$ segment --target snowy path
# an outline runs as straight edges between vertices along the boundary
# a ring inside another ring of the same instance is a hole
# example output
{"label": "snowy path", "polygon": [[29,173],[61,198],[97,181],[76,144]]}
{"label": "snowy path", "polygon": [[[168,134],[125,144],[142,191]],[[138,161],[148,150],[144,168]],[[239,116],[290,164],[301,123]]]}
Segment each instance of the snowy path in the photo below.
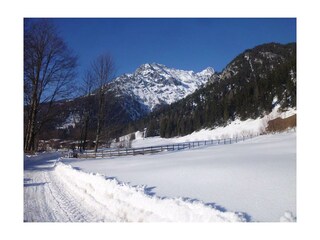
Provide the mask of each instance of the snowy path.
{"label": "snowy path", "polygon": [[167,221],[184,222],[193,221],[197,222],[210,221],[246,221],[245,215],[239,213],[227,212],[217,209],[213,206],[206,205],[198,201],[193,201],[176,198],[161,198],[148,194],[148,190],[144,187],[132,187],[128,185],[119,183],[116,179],[108,179],[98,174],[88,174],[58,162],[58,154],[48,154],[35,159],[28,159],[25,162],[24,179],[24,222],[102,222],[150,222]]}
{"label": "snowy path", "polygon": [[55,155],[34,163],[28,163],[25,165],[24,180],[24,221],[28,222],[49,221],[57,221],[62,222],[75,221],[80,222],[93,220],[93,216],[82,207],[67,190],[57,176],[54,170],[57,159]]}

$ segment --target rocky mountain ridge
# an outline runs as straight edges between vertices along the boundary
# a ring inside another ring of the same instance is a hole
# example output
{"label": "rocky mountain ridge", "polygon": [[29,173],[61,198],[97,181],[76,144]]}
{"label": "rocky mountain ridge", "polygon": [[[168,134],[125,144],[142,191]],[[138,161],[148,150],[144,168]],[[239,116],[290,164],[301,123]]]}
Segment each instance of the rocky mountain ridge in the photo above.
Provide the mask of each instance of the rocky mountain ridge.
{"label": "rocky mountain ridge", "polygon": [[[165,105],[168,105],[181,99],[192,93],[208,82],[209,78],[215,73],[213,69],[209,67],[200,72],[196,73],[193,71],[180,70],[167,67],[164,65],[156,63],[151,64],[147,63],[140,66],[134,73],[121,75],[115,79],[110,83],[108,88],[118,97],[122,97],[128,101],[125,101],[127,110],[132,119],[133,120],[137,119],[146,114]],[[130,105],[129,101],[141,104],[138,110]]]}

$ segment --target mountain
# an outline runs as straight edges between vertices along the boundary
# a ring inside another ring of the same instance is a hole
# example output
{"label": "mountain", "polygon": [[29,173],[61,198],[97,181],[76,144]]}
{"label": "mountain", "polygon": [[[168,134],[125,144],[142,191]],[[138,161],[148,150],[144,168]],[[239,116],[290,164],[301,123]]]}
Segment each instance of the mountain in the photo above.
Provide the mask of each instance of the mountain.
{"label": "mountain", "polygon": [[274,69],[278,66],[288,61],[290,58],[295,57],[296,49],[296,43],[285,44],[271,43],[267,44],[263,44],[247,50],[240,54],[227,65],[220,75],[220,79],[227,79],[236,78],[240,77],[248,82],[255,79],[260,78],[266,77],[266,74]]}
{"label": "mountain", "polygon": [[[210,77],[215,74],[213,69],[209,67],[198,73],[170,68],[161,64],[153,63],[151,64],[144,64],[137,68],[135,72],[130,74],[124,74],[116,78],[105,86],[106,91],[105,116],[104,125],[108,136],[116,136],[121,132],[124,125],[148,115],[149,113],[182,99],[195,91],[207,83]],[[60,101],[56,103],[52,112],[55,117],[43,127],[43,134],[40,134],[40,139],[60,138],[64,139],[66,138],[75,139],[80,135],[83,127],[83,117],[86,113],[90,115],[90,120],[88,123],[89,135],[94,136],[95,128],[97,122],[98,106],[95,91],[90,96],[81,96],[77,98],[66,101]]]}
{"label": "mountain", "polygon": [[[111,82],[109,87],[110,91],[114,92],[116,96],[125,98],[124,107],[132,120],[136,120],[162,106],[170,104],[179,100],[194,92],[197,89],[204,85],[214,73],[213,69],[209,67],[200,72],[196,73],[192,71],[188,71],[169,68],[164,65],[155,63],[149,64],[142,64],[133,74],[125,74],[116,78],[115,80]],[[137,109],[137,102],[139,106]]]}
{"label": "mountain", "polygon": [[[271,112],[275,105],[280,105],[284,109],[296,106],[296,43],[287,44],[267,43],[246,50],[237,56],[219,73],[215,73],[211,67],[200,72],[186,71],[169,68],[163,65],[154,63],[141,65],[134,73],[119,76],[106,86],[105,117],[103,139],[109,139],[124,135],[133,131],[147,129],[147,135],[160,135],[164,137],[182,136],[204,128],[213,128],[219,126],[224,126],[229,122],[236,119],[246,120],[250,118],[254,119]],[[79,139],[84,127],[83,116],[89,113],[88,132],[88,139],[93,139],[96,130],[98,109],[96,96],[93,94],[89,96],[84,96],[68,101],[60,101],[52,112],[55,117],[54,121],[47,122],[38,139],[50,139],[54,138],[67,139]]]}
{"label": "mountain", "polygon": [[169,137],[185,135],[204,128],[212,128],[225,125],[229,122],[238,119],[245,120],[250,118],[254,119],[271,112],[275,105],[279,105],[284,110],[291,107],[296,107],[296,43],[286,44],[268,43],[246,50],[233,59],[225,68],[222,72],[212,75],[207,84],[197,90],[183,99],[150,114],[147,118],[143,119],[135,124],[137,130],[147,126],[149,135],[160,135],[163,137]]}

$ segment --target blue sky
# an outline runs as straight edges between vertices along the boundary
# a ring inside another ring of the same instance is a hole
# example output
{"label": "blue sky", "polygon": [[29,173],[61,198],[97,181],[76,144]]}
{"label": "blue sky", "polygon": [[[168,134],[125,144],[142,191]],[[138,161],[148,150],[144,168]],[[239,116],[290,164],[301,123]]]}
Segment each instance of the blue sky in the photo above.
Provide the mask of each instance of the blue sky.
{"label": "blue sky", "polygon": [[99,54],[108,52],[114,57],[116,68],[116,76],[132,72],[143,63],[159,63],[178,69],[200,71],[207,67],[213,67],[216,71],[220,71],[235,57],[246,49],[265,43],[272,42],[287,43],[296,41],[296,19],[292,18],[199,18],[176,18],[172,19],[164,18],[134,18],[130,19],[120,18],[65,18],[54,18],[53,22],[57,27],[61,36],[79,57],[79,79],[82,73]]}

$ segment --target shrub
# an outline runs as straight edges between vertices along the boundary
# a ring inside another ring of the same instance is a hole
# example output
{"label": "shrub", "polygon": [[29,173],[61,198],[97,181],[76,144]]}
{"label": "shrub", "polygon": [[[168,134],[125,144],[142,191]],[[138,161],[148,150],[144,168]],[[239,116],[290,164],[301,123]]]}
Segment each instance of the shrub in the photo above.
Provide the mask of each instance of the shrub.
{"label": "shrub", "polygon": [[296,114],[287,118],[280,118],[280,117],[269,121],[266,130],[268,132],[282,132],[288,129],[291,129],[296,127]]}

